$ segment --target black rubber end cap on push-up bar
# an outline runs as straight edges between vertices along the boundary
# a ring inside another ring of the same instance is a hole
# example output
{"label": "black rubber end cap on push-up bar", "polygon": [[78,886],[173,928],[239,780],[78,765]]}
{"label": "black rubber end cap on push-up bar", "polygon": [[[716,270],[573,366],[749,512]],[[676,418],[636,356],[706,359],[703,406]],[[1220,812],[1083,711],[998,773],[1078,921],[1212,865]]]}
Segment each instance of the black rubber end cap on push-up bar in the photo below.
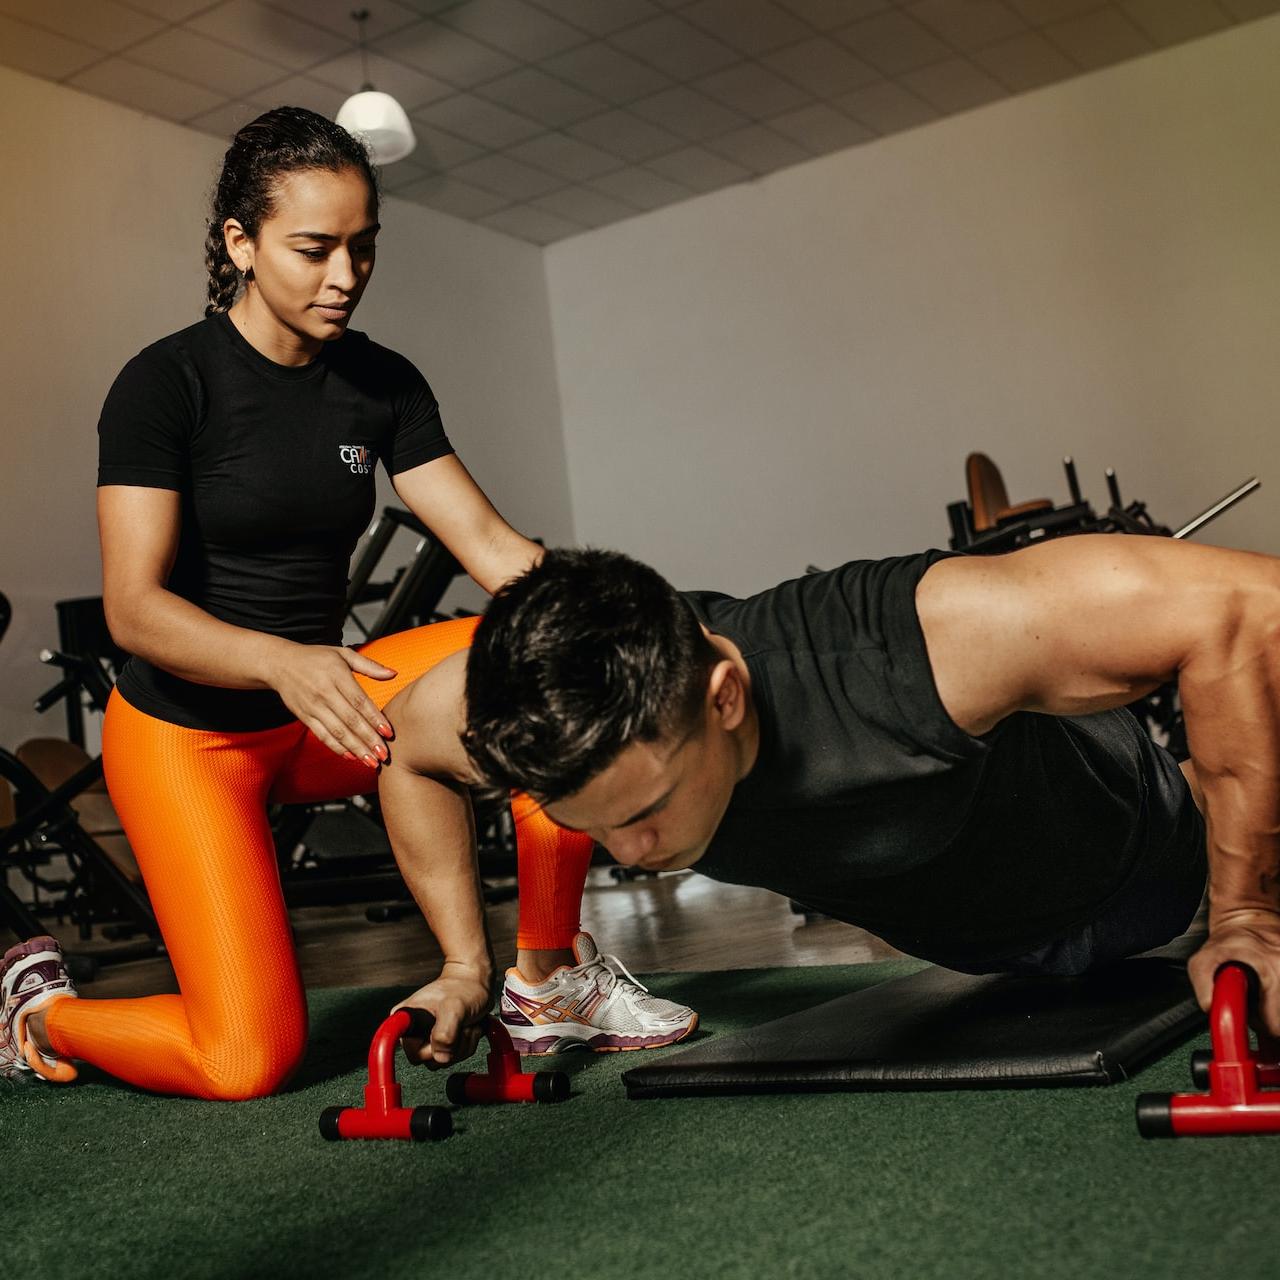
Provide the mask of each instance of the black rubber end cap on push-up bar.
{"label": "black rubber end cap on push-up bar", "polygon": [[624,1073],[623,1080],[629,1098],[833,1091],[924,1090],[1102,1085],[1124,1080],[1198,1031],[1206,1023],[1186,976],[1185,960],[1195,943],[1182,940],[1160,951],[1122,961],[1076,979],[1001,975],[969,976],[934,967],[868,988],[740,1033],[721,1036]]}

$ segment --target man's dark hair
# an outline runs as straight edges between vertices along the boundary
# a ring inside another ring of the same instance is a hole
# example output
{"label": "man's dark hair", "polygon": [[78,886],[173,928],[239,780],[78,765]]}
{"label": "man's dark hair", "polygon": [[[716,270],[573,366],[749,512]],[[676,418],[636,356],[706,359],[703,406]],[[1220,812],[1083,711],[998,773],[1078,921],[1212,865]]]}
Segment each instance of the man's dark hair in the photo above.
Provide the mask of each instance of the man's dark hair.
{"label": "man's dark hair", "polygon": [[465,750],[486,784],[495,788],[523,790],[546,802],[576,793],[633,742],[649,742],[689,732],[703,705],[709,674],[717,658],[689,604],[655,570],[619,553],[604,550],[548,550],[540,565],[504,586],[493,598],[475,634],[467,664]]}

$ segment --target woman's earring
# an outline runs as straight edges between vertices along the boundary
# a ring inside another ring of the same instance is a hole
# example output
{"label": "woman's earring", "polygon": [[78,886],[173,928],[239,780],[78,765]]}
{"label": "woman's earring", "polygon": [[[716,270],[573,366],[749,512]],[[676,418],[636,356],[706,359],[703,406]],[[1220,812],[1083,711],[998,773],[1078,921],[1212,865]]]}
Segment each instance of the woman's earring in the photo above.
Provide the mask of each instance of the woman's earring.
{"label": "woman's earring", "polygon": [[242,273],[243,279],[246,284],[254,280],[254,274],[252,264],[250,266],[244,269]]}

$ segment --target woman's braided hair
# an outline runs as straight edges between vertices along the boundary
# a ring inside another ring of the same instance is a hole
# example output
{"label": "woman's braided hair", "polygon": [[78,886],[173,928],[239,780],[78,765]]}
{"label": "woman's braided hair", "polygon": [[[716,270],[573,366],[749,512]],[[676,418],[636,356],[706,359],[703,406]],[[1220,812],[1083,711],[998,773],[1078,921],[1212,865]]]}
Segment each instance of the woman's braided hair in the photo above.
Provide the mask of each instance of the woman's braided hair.
{"label": "woman's braided hair", "polygon": [[226,152],[212,203],[206,238],[206,266],[208,273],[208,300],[205,316],[227,311],[235,300],[242,277],[227,251],[223,229],[226,219],[236,219],[251,238],[256,238],[264,221],[271,215],[279,178],[288,173],[316,169],[337,172],[354,168],[366,178],[376,207],[378,196],[377,177],[364,144],[337,124],[319,114],[303,108],[286,106],[268,111],[240,129]]}

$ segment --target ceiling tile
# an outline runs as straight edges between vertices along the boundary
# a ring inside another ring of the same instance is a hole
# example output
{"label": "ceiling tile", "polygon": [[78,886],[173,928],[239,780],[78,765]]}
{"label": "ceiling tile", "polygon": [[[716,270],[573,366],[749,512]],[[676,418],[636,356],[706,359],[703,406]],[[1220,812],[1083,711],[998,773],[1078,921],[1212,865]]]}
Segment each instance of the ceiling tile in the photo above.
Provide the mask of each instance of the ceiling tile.
{"label": "ceiling tile", "polygon": [[203,87],[178,79],[163,72],[120,58],[111,58],[97,64],[69,79],[66,83],[90,93],[118,102],[172,121],[183,121],[212,110],[225,100],[223,95],[218,95]]}
{"label": "ceiling tile", "polygon": [[1125,0],[1121,7],[1126,15],[1159,46],[1168,46],[1218,31],[1230,25],[1230,18],[1211,0]]}
{"label": "ceiling tile", "polygon": [[410,117],[419,146],[413,154],[413,161],[433,171],[446,170],[481,154],[481,148],[451,134],[435,128],[418,117]]}
{"label": "ceiling tile", "polygon": [[602,110],[605,105],[601,100],[549,75],[534,67],[524,67],[476,89],[478,95],[526,115],[551,128],[560,128]]}
{"label": "ceiling tile", "polygon": [[708,149],[720,154],[757,174],[762,175],[811,158],[811,152],[764,126],[752,124],[709,141],[705,144]]}
{"label": "ceiling tile", "polygon": [[747,123],[741,115],[687,87],[681,86],[647,97],[632,104],[631,111],[689,141],[699,141]]}
{"label": "ceiling tile", "polygon": [[1095,11],[1101,7],[1101,0],[1006,0],[1006,3],[1032,26],[1042,26],[1084,13]]}
{"label": "ceiling tile", "polygon": [[937,36],[905,13],[890,10],[833,32],[833,37],[886,76],[894,76],[951,56],[954,51]]}
{"label": "ceiling tile", "polygon": [[632,207],[611,197],[585,187],[575,186],[538,198],[531,203],[535,206],[588,228],[610,224],[636,215],[637,211]]}
{"label": "ceiling tile", "polygon": [[998,42],[974,53],[972,58],[1011,92],[1023,92],[1062,80],[1078,73],[1078,69],[1070,59],[1038,33],[1029,32],[1005,41]]}
{"label": "ceiling tile", "polygon": [[164,23],[154,17],[141,13],[110,0],[0,0],[0,13],[101,50],[118,51],[163,29]]}
{"label": "ceiling tile", "polygon": [[486,226],[517,238],[539,245],[546,245],[578,233],[587,228],[544,210],[527,205],[520,205],[493,214],[479,220]]}
{"label": "ceiling tile", "polygon": [[1280,11],[1280,0],[1218,0],[1224,9],[1234,17],[1240,20],[1249,20],[1268,15]]}
{"label": "ceiling tile", "polygon": [[1147,53],[1153,48],[1152,42],[1121,13],[1113,9],[1104,9],[1046,27],[1045,33],[1051,41],[1084,69],[1094,69]]}
{"label": "ceiling tile", "polygon": [[190,127],[228,141],[246,124],[259,116],[262,112],[261,107],[255,104],[236,101],[224,103],[213,110],[191,118],[184,122]]}
{"label": "ceiling tile", "polygon": [[0,15],[0,62],[15,69],[46,78],[61,80],[102,59],[102,51],[77,41]]}
{"label": "ceiling tile", "polygon": [[879,73],[846,49],[826,37],[815,37],[763,56],[760,62],[816,95],[827,98],[849,91],[880,79]]}
{"label": "ceiling tile", "polygon": [[186,25],[192,30],[295,71],[336,56],[346,48],[350,41],[312,22],[304,22],[292,15],[251,0],[227,0],[191,19]]}
{"label": "ceiling tile", "polygon": [[622,109],[603,113],[573,126],[567,131],[572,135],[632,162],[645,160],[679,148],[683,140],[665,130]]}
{"label": "ceiling tile", "polygon": [[712,191],[751,178],[751,171],[702,147],[687,147],[649,161],[647,167],[697,192]]}
{"label": "ceiling tile", "polygon": [[[354,44],[359,36],[359,26],[351,17],[352,11],[360,6],[349,0],[262,0],[273,8],[289,12],[306,22],[316,23]],[[373,41],[390,32],[416,23],[422,17],[420,13],[393,0],[379,0],[367,7],[369,15],[363,26],[365,40]]]}
{"label": "ceiling tile", "polygon": [[470,94],[459,94],[428,106],[414,113],[414,117],[482,147],[498,149],[517,143],[542,132],[542,126],[501,106]]}
{"label": "ceiling tile", "polygon": [[451,88],[435,78],[393,59],[371,51],[363,59],[358,48],[352,47],[341,55],[313,67],[307,72],[308,76],[329,83],[349,96],[360,90],[366,82],[366,65],[369,81],[379,90],[391,94],[409,112],[447,96],[452,92]]}
{"label": "ceiling tile", "polygon": [[822,154],[867,142],[880,135],[825,103],[816,103],[768,121],[770,129],[792,140],[812,154]]}
{"label": "ceiling tile", "polygon": [[678,80],[687,80],[719,70],[737,61],[736,53],[720,41],[708,36],[673,14],[662,16],[615,33],[609,41]]}
{"label": "ceiling tile", "polygon": [[589,185],[642,211],[647,211],[687,199],[694,193],[684,186],[644,168],[633,167],[593,180]]}
{"label": "ceiling tile", "polygon": [[778,3],[819,30],[829,30],[875,13],[883,11],[890,7],[892,0],[777,0]]}
{"label": "ceiling tile", "polygon": [[777,114],[795,109],[811,101],[811,95],[757,63],[743,62],[699,80],[693,87],[710,97],[738,111],[748,119],[767,119]]}
{"label": "ceiling tile", "polygon": [[394,194],[462,219],[475,219],[507,206],[511,202],[505,197],[441,175],[433,175],[406,186]]}
{"label": "ceiling tile", "polygon": [[509,149],[504,153],[522,162],[536,166],[569,181],[580,182],[623,167],[626,162],[615,155],[599,149],[575,138],[558,133],[545,133]]}
{"label": "ceiling tile", "polygon": [[999,0],[915,0],[906,7],[909,14],[957,50],[968,51],[1026,31],[1025,20]]}
{"label": "ceiling tile", "polygon": [[204,86],[223,97],[245,97],[284,78],[288,73],[288,68],[271,63],[185,28],[173,27],[130,48],[127,55],[130,60]]}
{"label": "ceiling tile", "polygon": [[285,105],[300,106],[332,118],[350,93],[304,76],[292,76],[264,88],[252,96],[251,101],[264,109]]}
{"label": "ceiling tile", "polygon": [[903,83],[911,90],[944,113],[961,112],[1007,96],[1004,87],[980,68],[964,58],[953,58],[906,74],[902,78]]}
{"label": "ceiling tile", "polygon": [[606,35],[623,27],[633,25],[659,13],[659,8],[648,0],[534,0],[536,6],[573,25],[598,36]]}
{"label": "ceiling tile", "polygon": [[450,172],[450,176],[505,196],[513,200],[527,200],[564,186],[564,180],[502,154],[490,154],[454,167]]}
{"label": "ceiling tile", "polygon": [[441,21],[520,59],[535,61],[585,42],[589,36],[547,13],[519,0],[468,0],[470,2],[442,11],[439,16]]}
{"label": "ceiling tile", "polygon": [[380,189],[385,194],[395,194],[404,188],[434,174],[433,168],[424,166],[418,162],[421,152],[420,147],[414,151],[411,158],[404,159],[389,165],[381,166],[378,173]]}
{"label": "ceiling tile", "polygon": [[169,22],[182,23],[204,10],[209,9],[211,0],[127,0],[129,6]]}
{"label": "ceiling tile", "polygon": [[800,40],[812,34],[811,29],[794,15],[768,0],[697,0],[681,11],[681,16],[748,56],[756,56]]}
{"label": "ceiling tile", "polygon": [[937,110],[897,83],[886,81],[841,96],[834,104],[862,123],[882,134],[889,134],[926,123],[937,118]]}
{"label": "ceiling tile", "polygon": [[548,72],[610,103],[622,104],[671,86],[669,76],[602,41],[594,41],[543,61],[541,65]]}
{"label": "ceiling tile", "polygon": [[424,16],[431,16],[444,9],[453,7],[464,0],[400,0],[400,2]]}
{"label": "ceiling tile", "polygon": [[460,89],[467,89],[506,73],[518,65],[513,58],[437,21],[426,20],[383,37],[372,45],[379,51]]}

